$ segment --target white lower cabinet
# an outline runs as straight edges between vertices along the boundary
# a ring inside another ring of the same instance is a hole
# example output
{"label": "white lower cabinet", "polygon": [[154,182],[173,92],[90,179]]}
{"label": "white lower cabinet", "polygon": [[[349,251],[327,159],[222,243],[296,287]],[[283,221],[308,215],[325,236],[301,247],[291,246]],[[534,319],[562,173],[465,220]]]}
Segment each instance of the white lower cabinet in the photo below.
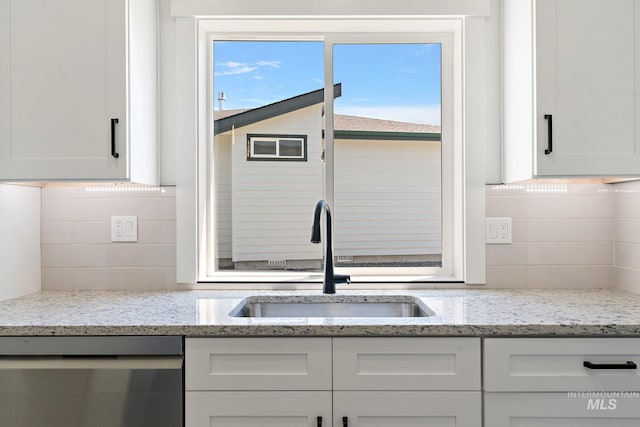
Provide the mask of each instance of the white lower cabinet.
{"label": "white lower cabinet", "polygon": [[333,390],[400,390],[411,391],[480,390],[481,381],[480,350],[480,340],[472,338],[416,338],[391,337],[387,338],[333,338]]}
{"label": "white lower cabinet", "polygon": [[481,401],[481,392],[435,392],[391,391],[387,392],[375,391],[341,391],[333,393],[333,427],[340,427],[476,427],[480,427]]}
{"label": "white lower cabinet", "polygon": [[636,366],[640,361],[640,338],[496,338],[484,340],[484,405],[485,427],[640,427],[640,374]]}
{"label": "white lower cabinet", "polygon": [[480,427],[482,418],[480,382],[480,338],[187,338],[185,351],[186,427],[445,427]]}
{"label": "white lower cabinet", "polygon": [[186,427],[313,427],[330,426],[332,411],[332,397],[330,391],[288,392],[278,391],[238,392],[234,391],[214,392],[188,392],[186,394]]}
{"label": "white lower cabinet", "polygon": [[489,427],[635,427],[640,426],[640,406],[637,401],[640,397],[640,393],[590,392],[565,392],[563,393],[486,393],[484,398],[485,404],[485,426]]}

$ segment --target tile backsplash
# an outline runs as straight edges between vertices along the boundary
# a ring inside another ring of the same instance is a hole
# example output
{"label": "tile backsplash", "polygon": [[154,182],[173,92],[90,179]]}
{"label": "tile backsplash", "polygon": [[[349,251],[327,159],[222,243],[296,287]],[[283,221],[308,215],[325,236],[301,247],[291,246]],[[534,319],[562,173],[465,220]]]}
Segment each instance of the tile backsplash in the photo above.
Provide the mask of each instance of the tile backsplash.
{"label": "tile backsplash", "polygon": [[[93,187],[46,187],[42,189],[42,289],[84,290],[89,289],[144,289],[175,288],[175,251],[176,209],[174,187],[133,187],[123,186]],[[111,243],[110,218],[117,215],[136,215],[138,219],[138,243]]]}
{"label": "tile backsplash", "polygon": [[614,227],[615,245],[614,249],[615,255],[615,265],[616,287],[640,294],[640,182],[636,181],[616,185],[615,200],[615,220]]}
{"label": "tile backsplash", "polygon": [[[493,185],[486,187],[486,217],[512,217],[513,243],[509,245],[487,245],[487,287],[504,288],[585,288],[619,287],[640,293],[640,181],[621,184],[527,184]],[[149,187],[46,187],[42,189],[42,289],[174,289],[182,287],[175,284],[175,187]],[[138,243],[111,243],[110,238],[110,219],[111,215],[138,215]]]}
{"label": "tile backsplash", "polygon": [[509,245],[487,245],[487,285],[493,287],[524,288],[592,288],[613,287],[615,283],[614,264],[614,214],[615,186],[604,184],[577,184],[535,183],[486,186],[486,217],[511,217],[513,226],[513,243]]}

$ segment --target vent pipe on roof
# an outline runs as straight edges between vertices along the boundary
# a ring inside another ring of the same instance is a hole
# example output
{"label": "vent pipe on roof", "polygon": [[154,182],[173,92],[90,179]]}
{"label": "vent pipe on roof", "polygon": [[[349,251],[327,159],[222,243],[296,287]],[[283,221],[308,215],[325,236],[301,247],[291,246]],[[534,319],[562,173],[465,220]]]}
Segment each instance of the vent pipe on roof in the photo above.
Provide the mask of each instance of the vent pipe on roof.
{"label": "vent pipe on roof", "polygon": [[219,110],[219,111],[223,111],[224,109],[224,103],[226,100],[226,96],[224,92],[218,92]]}

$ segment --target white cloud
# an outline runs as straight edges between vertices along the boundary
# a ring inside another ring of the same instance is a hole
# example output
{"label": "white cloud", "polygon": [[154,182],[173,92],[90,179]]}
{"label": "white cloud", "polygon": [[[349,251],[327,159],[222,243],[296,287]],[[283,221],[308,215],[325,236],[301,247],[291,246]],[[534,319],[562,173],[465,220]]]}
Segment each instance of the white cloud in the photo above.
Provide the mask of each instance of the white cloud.
{"label": "white cloud", "polygon": [[258,61],[257,60],[256,65],[261,66],[261,67],[266,66],[274,68],[280,68],[281,61]]}
{"label": "white cloud", "polygon": [[409,106],[353,106],[336,104],[335,114],[348,115],[411,123],[423,124],[441,126],[441,109],[439,105]]}
{"label": "white cloud", "polygon": [[245,63],[242,63],[230,61],[229,62],[219,63],[218,65],[223,69],[215,73],[216,76],[235,75],[249,73],[254,71],[258,68]]}
{"label": "white cloud", "polygon": [[[253,72],[262,67],[279,68],[281,61],[258,61],[254,64],[244,63],[242,62],[228,61],[226,62],[216,63],[219,71],[215,72],[215,76],[224,76],[244,74]],[[264,76],[254,76],[255,79],[262,79]]]}
{"label": "white cloud", "polygon": [[232,61],[228,61],[228,62],[219,63],[219,65],[223,65],[221,66],[232,68],[245,67],[249,64],[245,63],[241,63]]}
{"label": "white cloud", "polygon": [[422,47],[414,52],[414,56],[419,57],[424,55],[427,53],[431,52],[435,46],[435,44],[424,44],[426,45],[422,45]]}
{"label": "white cloud", "polygon": [[261,80],[265,77],[261,75],[255,75],[254,74],[253,79],[257,80]]}

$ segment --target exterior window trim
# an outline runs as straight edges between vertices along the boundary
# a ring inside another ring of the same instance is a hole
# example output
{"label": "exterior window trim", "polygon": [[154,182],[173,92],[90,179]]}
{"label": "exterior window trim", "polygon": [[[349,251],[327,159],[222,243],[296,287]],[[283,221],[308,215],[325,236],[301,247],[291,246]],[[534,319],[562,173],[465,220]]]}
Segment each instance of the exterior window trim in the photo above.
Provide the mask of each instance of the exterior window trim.
{"label": "exterior window trim", "polygon": [[[307,162],[307,135],[267,134],[247,134],[247,161],[294,161]],[[302,156],[280,156],[280,141],[285,139],[292,140],[298,140],[302,142]],[[276,142],[276,155],[260,154],[254,154],[254,141],[258,139],[265,140],[272,140]]]}

